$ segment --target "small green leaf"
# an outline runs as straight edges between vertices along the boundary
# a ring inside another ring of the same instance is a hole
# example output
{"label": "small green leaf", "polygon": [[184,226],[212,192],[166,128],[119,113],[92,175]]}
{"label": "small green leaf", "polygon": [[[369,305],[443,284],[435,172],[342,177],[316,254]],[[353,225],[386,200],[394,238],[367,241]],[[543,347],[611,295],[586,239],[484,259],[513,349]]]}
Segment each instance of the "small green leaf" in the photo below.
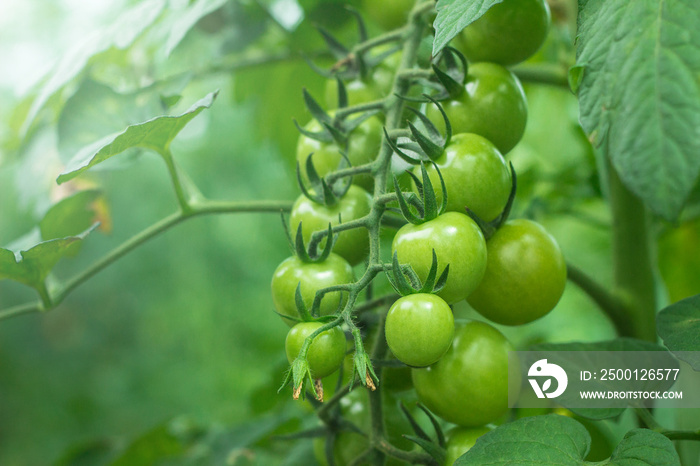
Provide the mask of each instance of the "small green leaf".
{"label": "small green leaf", "polygon": [[689,363],[695,371],[700,371],[700,328],[700,295],[696,295],[675,303],[660,311],[657,317],[658,334],[663,340],[665,345],[673,352],[680,352],[675,355]]}
{"label": "small green leaf", "polygon": [[436,8],[437,10],[437,16],[434,22],[435,34],[433,45],[433,56],[440,52],[449,42],[467,26],[482,16],[488,9],[494,5],[502,2],[504,0],[438,0]]}
{"label": "small green leaf", "polygon": [[80,151],[67,166],[66,170],[56,179],[59,184],[74,178],[87,169],[129,149],[135,147],[149,148],[160,153],[166,150],[171,142],[188,123],[203,110],[213,104],[218,92],[212,92],[194,104],[185,112],[176,116],[159,116],[142,123],[129,126],[122,132],[107,136]]}
{"label": "small green leaf", "polygon": [[700,11],[695,0],[656,1],[652,0],[579,0],[577,64],[579,68],[585,65],[585,73],[574,70],[574,84],[580,79],[578,90],[581,124],[592,143],[609,158],[624,184],[645,202],[651,210],[670,221],[677,218],[700,173],[700,99]]}
{"label": "small green leaf", "polygon": [[614,450],[610,459],[607,464],[614,466],[638,465],[641,466],[680,466],[680,459],[672,443],[668,438],[661,434],[647,429],[633,429],[627,433],[623,439]]}
{"label": "small green leaf", "polygon": [[591,437],[583,425],[571,418],[557,415],[528,417],[502,425],[480,437],[472,448],[454,462],[455,466],[479,465],[488,464],[493,466],[521,464],[526,465],[582,465],[590,447]]}
{"label": "small green leaf", "polygon": [[51,270],[61,258],[65,256],[74,244],[84,239],[92,230],[94,226],[78,235],[44,241],[26,249],[15,250],[0,248],[0,280],[11,279],[35,288],[40,288]]}

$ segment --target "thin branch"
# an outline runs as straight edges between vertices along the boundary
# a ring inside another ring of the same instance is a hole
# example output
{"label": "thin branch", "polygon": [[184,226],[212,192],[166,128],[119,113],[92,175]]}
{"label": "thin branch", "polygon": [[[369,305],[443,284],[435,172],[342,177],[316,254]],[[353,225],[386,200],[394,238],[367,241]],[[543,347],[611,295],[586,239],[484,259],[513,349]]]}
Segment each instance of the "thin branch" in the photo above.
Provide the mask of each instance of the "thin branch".
{"label": "thin branch", "polygon": [[631,336],[632,330],[630,326],[626,303],[618,296],[609,290],[605,288],[599,283],[580,269],[570,264],[567,264],[567,276],[570,281],[575,284],[591,298],[612,320],[618,332],[622,336]]}
{"label": "thin branch", "polygon": [[533,65],[526,64],[518,66],[512,69],[512,70],[521,81],[526,82],[556,86],[569,90],[568,73],[567,69],[563,66],[559,64],[549,63]]}

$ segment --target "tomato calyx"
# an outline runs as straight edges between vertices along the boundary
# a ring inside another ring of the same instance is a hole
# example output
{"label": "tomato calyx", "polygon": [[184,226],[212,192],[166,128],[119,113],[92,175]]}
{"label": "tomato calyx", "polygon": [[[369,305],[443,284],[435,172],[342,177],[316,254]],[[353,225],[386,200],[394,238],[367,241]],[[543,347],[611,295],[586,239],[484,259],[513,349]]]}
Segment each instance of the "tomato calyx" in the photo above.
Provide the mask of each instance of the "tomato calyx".
{"label": "tomato calyx", "polygon": [[[419,192],[419,198],[416,197],[414,193],[405,193],[401,191],[398,179],[394,176],[394,187],[400,210],[406,220],[411,223],[417,225],[427,222],[436,218],[446,210],[448,196],[444,180],[438,167],[433,162],[440,181],[443,195],[441,204],[438,206],[436,193],[429,176],[425,167],[425,163],[421,161],[420,164],[422,177],[422,181],[410,171],[407,172],[413,179]],[[409,201],[414,210],[409,206]]]}
{"label": "tomato calyx", "polygon": [[386,267],[385,272],[390,283],[399,295],[404,296],[412,294],[419,294],[438,293],[443,289],[447,281],[449,270],[449,264],[445,266],[444,271],[437,277],[438,263],[437,256],[434,248],[432,251],[432,263],[426,278],[422,284],[420,279],[411,266],[407,264],[401,265],[398,260],[398,253],[394,251],[391,270],[391,274]]}
{"label": "tomato calyx", "polygon": [[328,238],[322,250],[318,252],[318,246],[320,242],[311,241],[308,247],[308,249],[304,241],[302,223],[301,221],[298,226],[293,240],[284,214],[281,215],[283,228],[289,244],[297,257],[304,263],[319,263],[324,261],[328,258],[337,239],[338,235],[333,233],[332,225],[329,222],[325,237]]}
{"label": "tomato calyx", "polygon": [[423,411],[428,417],[436,434],[436,439],[431,438],[420,425],[415,418],[402,402],[399,403],[400,407],[404,415],[408,420],[416,435],[404,435],[404,437],[419,446],[433,458],[439,464],[445,464],[446,454],[446,445],[445,436],[438,420],[423,404],[417,402],[417,407]]}
{"label": "tomato calyx", "polygon": [[[464,92],[468,69],[468,65],[466,59],[462,53],[456,49],[448,46],[441,53],[435,62],[430,65],[438,82],[444,89],[433,98],[437,100],[446,100],[452,98],[456,98]],[[443,61],[446,68],[444,72],[438,65],[440,61]]]}
{"label": "tomato calyx", "polygon": [[517,176],[511,161],[509,165],[511,173],[512,187],[507,202],[503,210],[494,220],[487,222],[482,219],[467,206],[465,207],[466,213],[479,227],[482,231],[486,240],[492,237],[499,228],[508,220],[516,194],[517,188]]}
{"label": "tomato calyx", "polygon": [[[307,178],[311,187],[307,188],[304,182],[300,163],[297,161],[296,171],[297,181],[301,191],[305,197],[318,204],[329,206],[335,205],[348,191],[352,183],[352,177],[349,176],[330,184],[320,176],[313,163],[312,153],[307,156],[305,164]],[[351,164],[345,152],[340,151],[342,163],[338,169],[348,168]]]}

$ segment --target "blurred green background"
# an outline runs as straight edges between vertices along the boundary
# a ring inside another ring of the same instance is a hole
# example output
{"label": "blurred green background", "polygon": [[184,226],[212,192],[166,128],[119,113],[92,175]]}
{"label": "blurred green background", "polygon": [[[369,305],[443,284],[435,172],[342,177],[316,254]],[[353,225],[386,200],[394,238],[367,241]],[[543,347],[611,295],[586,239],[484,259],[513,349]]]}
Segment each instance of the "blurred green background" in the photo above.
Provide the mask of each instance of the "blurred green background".
{"label": "blurred green background", "polygon": [[[186,453],[213,465],[238,447],[255,448],[240,455],[244,464],[309,464],[310,442],[259,441],[273,431],[289,431],[313,422],[299,403],[292,403],[288,392],[276,393],[286,368],[283,343],[287,328],[273,312],[268,282],[277,264],[290,254],[277,214],[238,214],[195,218],[175,228],[123,258],[79,288],[56,309],[44,315],[33,314],[0,322],[0,465],[103,464],[113,451],[138,448],[149,440],[174,458],[183,439],[210,438],[207,451]],[[60,57],[80,49],[93,34],[103,34],[119,15],[156,1],[4,0],[0,7],[0,188],[0,245],[5,246],[34,228],[50,204],[66,194],[53,181],[77,148],[126,125],[156,116],[163,96],[182,95],[172,114],[218,88],[221,92],[215,104],[196,118],[177,138],[171,147],[179,164],[210,199],[293,199],[298,195],[293,169],[296,134],[291,118],[307,121],[300,88],[322,97],[324,80],[298,58],[237,70],[237,65],[253,57],[321,52],[323,43],[311,24],[320,23],[349,43],[357,34],[341,2],[316,0],[168,2],[133,41],[124,45],[118,36],[84,62],[74,59],[75,71],[55,67]],[[606,282],[611,276],[608,226],[610,221],[597,178],[595,156],[579,128],[576,98],[566,89],[530,85],[526,87],[531,112],[525,138],[508,157],[518,172],[519,188],[515,214],[539,219],[557,238],[568,260]],[[76,179],[73,188],[99,186],[104,195],[103,229],[88,236],[76,258],[61,261],[55,271],[56,278],[69,278],[142,229],[177,208],[164,164],[156,155],[127,153]],[[505,331],[518,347],[540,341],[603,340],[615,336],[609,320],[576,288],[570,285],[557,309],[541,321]],[[694,260],[700,226],[694,221],[661,235],[659,269],[669,284],[663,294],[672,302],[700,291],[700,267]],[[572,59],[572,3],[556,2],[560,7],[549,42],[532,62],[565,62]],[[36,299],[31,289],[9,281],[0,281],[0,309]],[[28,125],[26,117],[30,105],[57,75],[66,78]],[[465,305],[455,310],[462,318],[475,316]],[[182,38],[170,53],[167,46],[178,33]],[[146,447],[140,464],[151,464]],[[381,26],[370,22],[370,30],[376,33]]]}

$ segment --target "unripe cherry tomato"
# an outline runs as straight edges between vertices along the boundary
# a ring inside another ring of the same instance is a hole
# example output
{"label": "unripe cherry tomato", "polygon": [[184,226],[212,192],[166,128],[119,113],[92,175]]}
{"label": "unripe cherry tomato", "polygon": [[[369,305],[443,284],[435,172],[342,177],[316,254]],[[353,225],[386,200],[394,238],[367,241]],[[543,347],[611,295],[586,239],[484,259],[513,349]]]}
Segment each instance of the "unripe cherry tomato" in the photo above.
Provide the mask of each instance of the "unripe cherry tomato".
{"label": "unripe cherry tomato", "polygon": [[488,259],[484,278],[468,299],[469,304],[483,316],[497,323],[508,325],[519,325],[531,322],[545,315],[555,307],[564,292],[567,277],[565,260],[555,239],[539,224],[529,220],[520,219],[509,221],[502,225],[487,242]]}
{"label": "unripe cherry tomato", "polygon": [[[319,379],[334,373],[341,365],[345,356],[346,340],[343,331],[338,327],[334,327],[321,333],[314,338],[307,352],[307,359],[310,373],[312,378]],[[301,322],[290,328],[285,341],[285,347],[287,358],[290,364],[296,359],[306,338],[318,329],[324,325],[319,322]]]}
{"label": "unripe cherry tomato", "polygon": [[435,364],[423,369],[412,369],[413,383],[420,401],[434,413],[447,421],[461,426],[472,427],[481,426],[494,421],[504,414],[508,408],[508,394],[509,382],[514,387],[520,387],[519,366],[515,365],[509,381],[508,351],[513,351],[511,344],[497,329],[483,322],[473,321],[466,324],[457,325],[452,345],[445,355]]}
{"label": "unripe cherry tomato", "polygon": [[474,221],[465,214],[454,212],[447,212],[434,219],[419,225],[407,224],[396,233],[392,245],[392,253],[397,252],[399,263],[410,265],[422,281],[426,279],[432,263],[432,252],[434,248],[438,262],[438,276],[449,263],[449,271],[445,287],[437,294],[450,305],[464,299],[477,287],[483,276],[486,265],[486,246],[483,234]]}
{"label": "unripe cherry tomato", "polygon": [[[331,286],[352,283],[354,279],[352,268],[346,260],[332,252],[325,261],[316,263],[305,263],[295,256],[290,257],[283,261],[274,272],[271,285],[272,296],[275,309],[282,315],[299,318],[295,298],[296,288],[300,283],[302,300],[309,310],[312,306],[317,290]],[[325,295],[320,304],[320,316],[334,314],[340,306],[347,302],[347,293],[332,292]],[[282,318],[289,326],[293,326],[296,322],[290,319]]]}
{"label": "unripe cherry tomato", "polygon": [[[440,180],[435,166],[439,169],[448,192],[447,211],[465,213],[466,206],[483,220],[488,222],[495,219],[504,209],[510,194],[512,181],[509,168],[498,149],[488,139],[473,133],[461,133],[454,136],[442,155],[435,160],[435,165],[431,164],[426,166],[432,184],[436,192],[438,203],[442,203],[442,192]],[[420,180],[421,175],[420,168],[418,167],[413,170]],[[415,185],[413,190],[417,192]]]}
{"label": "unripe cherry tomato", "polygon": [[[441,103],[450,121],[454,133],[477,133],[492,142],[502,154],[506,154],[522,139],[527,119],[527,105],[523,89],[517,77],[504,67],[493,63],[482,62],[469,65],[465,87],[465,91],[455,98]],[[444,123],[443,118],[436,106],[432,105],[427,107],[426,114],[439,130],[444,132]]]}
{"label": "unripe cherry tomato", "polygon": [[[302,195],[296,200],[290,216],[291,230],[294,235],[301,222],[304,240],[308,243],[313,233],[320,230],[327,230],[329,223],[336,226],[340,223],[339,218],[345,223],[363,217],[371,211],[372,198],[363,188],[352,185],[347,192],[335,205],[327,206],[315,202]],[[343,257],[352,265],[357,265],[366,257],[369,249],[369,237],[366,228],[358,228],[340,232],[333,247],[333,252]],[[325,244],[325,239],[321,244]]]}
{"label": "unripe cherry tomato", "polygon": [[418,293],[402,297],[393,304],[387,314],[385,326],[385,332],[387,343],[392,352],[397,359],[405,364],[415,367],[424,367],[434,363],[442,357],[450,346],[454,332],[454,320],[452,311],[447,303],[441,298],[433,294]]}

